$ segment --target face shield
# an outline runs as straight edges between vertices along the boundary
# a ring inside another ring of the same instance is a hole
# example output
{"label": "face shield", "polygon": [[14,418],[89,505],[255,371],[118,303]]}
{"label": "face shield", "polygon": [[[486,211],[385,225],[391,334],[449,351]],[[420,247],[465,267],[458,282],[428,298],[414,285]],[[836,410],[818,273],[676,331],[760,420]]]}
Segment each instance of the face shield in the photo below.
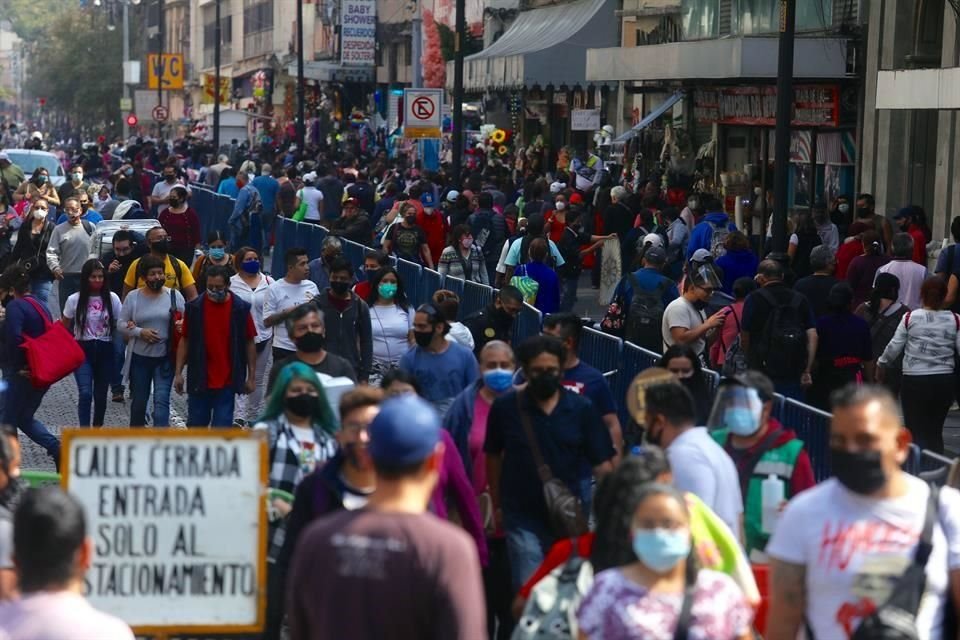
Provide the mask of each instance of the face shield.
{"label": "face shield", "polygon": [[736,384],[727,384],[719,387],[707,425],[711,429],[727,429],[734,435],[748,437],[757,433],[761,426],[763,403],[756,389]]}
{"label": "face shield", "polygon": [[691,262],[689,278],[694,285],[701,288],[717,290],[722,288],[722,283],[717,273],[712,264]]}

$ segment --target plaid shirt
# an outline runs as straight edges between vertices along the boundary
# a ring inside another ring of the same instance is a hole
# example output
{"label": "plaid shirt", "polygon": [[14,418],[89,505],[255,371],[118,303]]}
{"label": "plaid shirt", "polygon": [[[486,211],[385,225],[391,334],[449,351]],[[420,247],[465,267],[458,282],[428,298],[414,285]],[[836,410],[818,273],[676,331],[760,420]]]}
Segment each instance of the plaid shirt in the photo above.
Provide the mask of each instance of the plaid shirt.
{"label": "plaid shirt", "polygon": [[[268,430],[270,461],[269,484],[271,489],[278,489],[294,494],[298,484],[317,466],[334,457],[337,451],[336,440],[317,425],[312,425],[316,442],[312,444],[313,454],[299,441],[293,428],[282,414],[275,419],[255,424],[254,429]],[[269,560],[274,561],[282,546],[285,535],[285,520],[271,521]]]}

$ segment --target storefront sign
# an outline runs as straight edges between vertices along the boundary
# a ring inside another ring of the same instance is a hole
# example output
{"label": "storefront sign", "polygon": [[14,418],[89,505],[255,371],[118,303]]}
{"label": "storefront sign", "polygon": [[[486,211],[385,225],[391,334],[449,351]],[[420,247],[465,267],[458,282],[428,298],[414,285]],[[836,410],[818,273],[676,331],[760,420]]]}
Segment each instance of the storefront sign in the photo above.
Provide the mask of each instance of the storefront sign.
{"label": "storefront sign", "polygon": [[342,0],[341,57],[342,65],[374,66],[375,62],[376,32],[376,0]]}
{"label": "storefront sign", "polygon": [[[701,124],[720,124],[766,126],[774,126],[776,121],[776,110],[777,92],[774,86],[739,86],[699,89],[694,92],[694,109],[696,121]],[[792,125],[802,127],[838,127],[840,117],[840,93],[838,85],[795,85],[794,90],[794,99]]]}
{"label": "storefront sign", "polygon": [[595,131],[600,129],[600,109],[572,109],[570,119],[572,131]]}
{"label": "storefront sign", "polygon": [[237,431],[150,429],[65,430],[64,434],[63,487],[84,505],[95,552],[86,580],[86,595],[93,607],[120,617],[142,635],[166,634],[255,633],[262,629],[265,609],[267,446],[261,434]]}

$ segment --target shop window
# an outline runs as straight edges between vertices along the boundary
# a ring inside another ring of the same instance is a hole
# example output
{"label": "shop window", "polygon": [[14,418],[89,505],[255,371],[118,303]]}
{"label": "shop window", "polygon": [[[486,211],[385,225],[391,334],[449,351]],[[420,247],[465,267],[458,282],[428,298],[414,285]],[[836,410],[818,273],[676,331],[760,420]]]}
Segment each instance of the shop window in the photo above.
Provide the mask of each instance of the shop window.
{"label": "shop window", "polygon": [[[740,35],[750,35],[775,33],[779,32],[780,4],[777,0],[735,0],[737,21]],[[832,28],[833,16],[833,0],[796,0],[796,31],[825,31]]]}
{"label": "shop window", "polygon": [[[209,68],[214,66],[214,53],[216,48],[215,37],[216,30],[215,19],[215,6],[207,5],[203,11],[204,24],[203,29],[203,68]],[[221,65],[232,61],[232,16],[221,13]]]}
{"label": "shop window", "polygon": [[940,67],[943,41],[943,25],[945,6],[944,0],[920,0],[917,5],[915,22],[914,51],[906,57],[908,66],[915,68],[935,68]]}
{"label": "shop window", "polygon": [[274,0],[244,0],[244,21],[243,25],[244,37],[244,56],[248,58],[270,53],[273,49],[272,45],[274,20]]}

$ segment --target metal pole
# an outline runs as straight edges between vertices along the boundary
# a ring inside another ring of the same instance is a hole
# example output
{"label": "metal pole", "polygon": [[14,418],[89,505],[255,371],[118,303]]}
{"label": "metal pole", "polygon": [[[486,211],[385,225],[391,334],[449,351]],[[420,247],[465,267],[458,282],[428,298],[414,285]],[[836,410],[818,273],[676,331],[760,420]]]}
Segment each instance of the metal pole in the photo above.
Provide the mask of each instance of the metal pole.
{"label": "metal pole", "polygon": [[789,152],[791,140],[791,125],[793,102],[793,73],[796,0],[780,0],[780,29],[778,63],[777,96],[774,161],[775,165],[774,184],[774,204],[772,236],[772,249],[777,252],[787,252],[787,233]]}
{"label": "metal pole", "polygon": [[[129,32],[129,4],[128,0],[122,0],[122,51],[123,71],[125,76],[130,59]],[[127,124],[127,114],[121,110],[121,116],[123,131],[124,143],[130,137],[130,130]],[[130,96],[130,90],[126,77],[123,78],[123,97],[128,100]]]}
{"label": "metal pole", "polygon": [[[164,21],[165,0],[158,0],[158,63],[161,69],[165,69],[163,62],[165,31],[164,27],[165,19]],[[163,105],[163,77],[160,73],[158,78],[157,99],[157,105]],[[162,134],[163,124],[158,122],[158,134]]]}
{"label": "metal pole", "polygon": [[415,12],[412,21],[412,37],[411,55],[412,85],[414,88],[421,87],[423,82],[422,77],[422,20],[421,3],[419,0],[415,0],[416,4]]}
{"label": "metal pole", "polygon": [[222,48],[221,17],[221,0],[215,0],[215,16],[214,39],[215,44],[214,53],[214,65],[215,69],[214,80],[214,98],[213,121],[213,140],[214,156],[218,156],[220,149],[220,118],[221,98],[220,94],[221,90],[221,52]]}
{"label": "metal pole", "polygon": [[454,85],[453,92],[453,141],[452,176],[454,184],[458,189],[461,185],[462,160],[464,148],[462,103],[464,99],[464,47],[466,35],[465,0],[456,0]]}
{"label": "metal pole", "polygon": [[297,124],[296,131],[298,150],[300,154],[304,154],[305,146],[305,89],[304,85],[305,81],[304,74],[304,31],[303,22],[304,18],[303,5],[303,0],[296,0],[297,8],[296,22],[297,26],[296,32],[297,42]]}

